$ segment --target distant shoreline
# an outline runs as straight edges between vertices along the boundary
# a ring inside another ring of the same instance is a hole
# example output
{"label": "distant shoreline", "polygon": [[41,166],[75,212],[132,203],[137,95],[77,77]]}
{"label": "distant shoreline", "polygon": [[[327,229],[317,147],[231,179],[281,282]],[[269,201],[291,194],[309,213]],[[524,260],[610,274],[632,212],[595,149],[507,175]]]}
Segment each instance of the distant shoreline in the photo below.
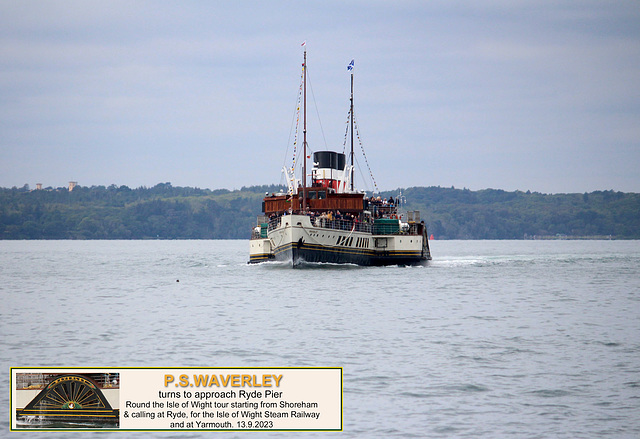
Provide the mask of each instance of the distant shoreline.
{"label": "distant shoreline", "polygon": [[[132,189],[126,186],[73,186],[72,190],[61,188],[55,190],[22,188],[0,189],[0,240],[101,240],[248,239],[259,215],[265,193],[281,192],[283,187],[275,185],[244,187],[239,190],[214,190],[173,186],[169,183],[162,183],[153,187]],[[476,190],[436,187],[411,187],[378,193],[383,198],[392,197],[400,202],[400,212],[417,211],[435,240],[619,240],[640,239],[640,194],[609,191],[598,191],[581,194],[548,194],[490,189]]]}
{"label": "distant shoreline", "polygon": [[584,236],[562,235],[536,235],[532,236],[525,236],[523,240],[619,240],[622,238],[618,238],[611,235],[604,235]]}

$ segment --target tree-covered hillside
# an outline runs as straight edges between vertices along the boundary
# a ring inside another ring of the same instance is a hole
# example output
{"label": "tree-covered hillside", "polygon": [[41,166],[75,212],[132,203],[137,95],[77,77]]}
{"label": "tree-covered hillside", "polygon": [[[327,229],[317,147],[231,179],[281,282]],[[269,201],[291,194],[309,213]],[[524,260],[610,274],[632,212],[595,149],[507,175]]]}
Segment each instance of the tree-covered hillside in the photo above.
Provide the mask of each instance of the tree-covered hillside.
{"label": "tree-covered hillside", "polygon": [[[247,239],[261,209],[261,200],[265,193],[277,191],[278,186],[257,186],[231,191],[225,189],[213,190],[173,186],[169,183],[162,183],[153,187],[132,189],[125,186],[77,186],[72,191],[62,188],[30,191],[28,187],[7,189],[0,188],[0,239]],[[596,237],[611,236],[618,239],[640,239],[640,194],[603,191],[581,194],[548,194],[516,192],[489,189],[477,191],[435,187],[414,187],[400,190],[407,202],[402,207],[407,210],[421,210],[421,216],[436,239],[520,239],[536,236],[563,236]],[[399,190],[381,193],[383,197],[398,197]]]}
{"label": "tree-covered hillside", "polygon": [[[491,189],[473,191],[466,189],[431,187],[415,187],[402,190],[409,210],[421,210],[421,216],[428,225],[430,233],[440,239],[519,239],[546,236],[593,237],[640,238],[640,194],[616,192],[611,190],[580,194],[546,194],[517,191],[513,192]],[[397,196],[398,190],[387,194]]]}
{"label": "tree-covered hillside", "polygon": [[6,239],[227,239],[248,237],[261,207],[261,198],[267,190],[275,190],[273,186],[255,187],[250,190],[230,191],[225,189],[213,191],[186,187],[175,187],[168,183],[163,183],[150,188],[131,189],[125,186],[111,186],[75,187],[71,192],[64,188],[48,190],[0,189],[0,238]]}

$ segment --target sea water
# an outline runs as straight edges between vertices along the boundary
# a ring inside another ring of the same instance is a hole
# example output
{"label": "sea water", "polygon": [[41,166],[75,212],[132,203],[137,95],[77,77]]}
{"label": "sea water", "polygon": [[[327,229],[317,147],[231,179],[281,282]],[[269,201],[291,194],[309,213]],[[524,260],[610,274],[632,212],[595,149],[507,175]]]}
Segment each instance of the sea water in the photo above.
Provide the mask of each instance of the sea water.
{"label": "sea water", "polygon": [[[9,428],[9,367],[105,367],[248,367],[337,366],[344,367],[344,432],[154,432],[56,432],[56,438],[97,437],[335,437],[346,438],[393,437],[546,438],[640,438],[640,241],[431,241],[433,260],[425,267],[370,267],[315,265],[297,269],[276,262],[248,266],[248,241],[0,241],[0,360],[3,377],[0,389],[0,416],[6,433]],[[12,437],[49,437],[53,433],[13,432]]]}

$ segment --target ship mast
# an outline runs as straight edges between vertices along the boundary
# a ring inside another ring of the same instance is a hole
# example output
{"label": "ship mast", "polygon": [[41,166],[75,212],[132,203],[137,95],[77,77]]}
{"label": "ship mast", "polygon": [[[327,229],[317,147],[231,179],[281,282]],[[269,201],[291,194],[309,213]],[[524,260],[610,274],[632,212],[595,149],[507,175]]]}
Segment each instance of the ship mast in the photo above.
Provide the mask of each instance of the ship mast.
{"label": "ship mast", "polygon": [[354,116],[353,111],[354,98],[353,87],[354,81],[353,64],[350,64],[351,78],[351,84],[350,107],[350,113],[351,149],[350,153],[351,159],[351,179],[350,177],[351,185],[351,192],[355,191],[354,190],[354,129]]}
{"label": "ship mast", "polygon": [[306,102],[306,81],[307,63],[306,59],[307,55],[306,46],[304,50],[303,73],[304,92],[303,103],[303,108],[304,112],[303,119],[303,170],[302,181],[303,195],[302,193],[303,200],[303,204],[302,208],[304,214],[306,211],[307,204],[306,201],[306,182],[307,174],[306,170],[307,158],[307,141],[306,137],[307,133],[307,124],[306,119],[307,115]]}

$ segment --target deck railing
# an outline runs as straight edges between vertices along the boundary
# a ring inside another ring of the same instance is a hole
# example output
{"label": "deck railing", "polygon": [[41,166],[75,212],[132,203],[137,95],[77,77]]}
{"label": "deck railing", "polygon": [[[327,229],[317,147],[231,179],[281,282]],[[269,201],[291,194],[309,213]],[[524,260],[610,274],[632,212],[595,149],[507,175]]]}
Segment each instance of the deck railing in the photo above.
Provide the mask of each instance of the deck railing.
{"label": "deck railing", "polygon": [[340,219],[334,219],[330,220],[325,218],[317,217],[312,219],[312,225],[322,228],[338,230],[343,230],[370,233],[372,232],[372,224],[364,222]]}
{"label": "deck railing", "polygon": [[[381,227],[376,227],[371,223],[367,222],[339,219],[334,219],[330,220],[326,218],[317,216],[309,218],[311,219],[312,226],[326,229],[351,231],[367,233],[373,233],[375,228],[375,234],[390,234],[388,235],[402,234],[415,235],[420,234],[419,225],[414,223],[409,224],[407,229],[402,229],[392,232],[385,233]],[[271,218],[268,223],[268,230],[269,232],[279,227],[283,216],[276,216],[278,217]]]}

